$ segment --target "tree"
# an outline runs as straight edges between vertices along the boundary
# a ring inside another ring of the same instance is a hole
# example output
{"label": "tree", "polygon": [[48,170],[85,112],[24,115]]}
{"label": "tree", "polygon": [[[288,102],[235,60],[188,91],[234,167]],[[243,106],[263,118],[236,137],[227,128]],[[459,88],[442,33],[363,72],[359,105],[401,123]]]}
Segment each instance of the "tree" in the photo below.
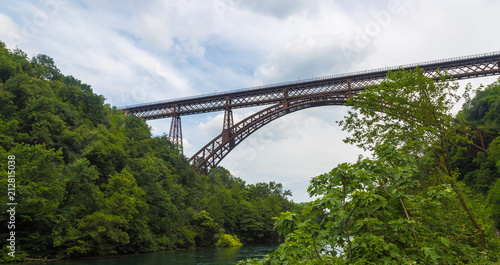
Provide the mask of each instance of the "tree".
{"label": "tree", "polygon": [[6,48],[4,43],[0,42],[0,83],[4,82],[10,78],[12,76],[13,76],[16,71],[16,68],[10,57],[10,53]]}
{"label": "tree", "polygon": [[203,210],[202,211],[194,213],[191,219],[191,223],[194,227],[194,231],[197,233],[196,240],[199,246],[210,246],[214,244],[215,236],[219,230],[219,224],[214,221],[209,215],[207,211]]}
{"label": "tree", "polygon": [[[486,245],[483,229],[478,222],[467,204],[465,196],[456,183],[457,174],[451,166],[452,155],[451,148],[467,142],[465,135],[457,134],[457,130],[466,130],[464,123],[456,122],[456,118],[452,114],[452,109],[461,98],[458,94],[459,85],[455,82],[451,83],[446,80],[450,77],[438,72],[440,78],[439,82],[425,76],[423,69],[418,68],[414,70],[406,71],[388,72],[386,79],[377,86],[368,87],[356,97],[348,99],[347,104],[353,107],[356,112],[350,111],[345,120],[338,123],[343,129],[353,134],[344,141],[353,143],[365,149],[371,150],[375,147],[385,143],[389,143],[401,148],[404,152],[417,157],[423,156],[426,151],[433,149],[428,161],[438,167],[442,173],[443,181],[449,183],[460,200],[463,210],[467,213],[478,232],[482,249],[486,251]],[[470,90],[469,84],[465,92]]]}
{"label": "tree", "polygon": [[[54,237],[51,232],[53,228],[59,224],[63,218],[59,210],[60,205],[64,199],[65,193],[65,181],[62,173],[63,163],[60,151],[52,149],[46,149],[44,145],[32,145],[18,144],[11,150],[9,150],[9,154],[15,154],[16,158],[16,175],[21,177],[17,177],[15,185],[16,202],[23,207],[16,207],[16,227],[20,227],[24,228],[16,231],[21,245],[31,253],[36,253],[37,257],[41,257],[52,254],[52,241]],[[0,217],[0,222],[4,223],[8,217],[4,215]],[[6,195],[2,194],[2,202],[6,201]]]}
{"label": "tree", "polygon": [[496,228],[500,230],[500,178],[499,178],[489,191],[488,196],[488,201],[491,208],[492,208],[493,218],[494,219]]}
{"label": "tree", "polygon": [[62,78],[62,74],[61,74],[59,69],[56,67],[54,62],[52,58],[46,55],[40,54],[35,56],[32,60],[32,64],[34,69],[34,75],[38,78],[46,80],[56,80]]}
{"label": "tree", "polygon": [[140,118],[134,115],[129,115],[128,119],[125,122],[125,129],[126,127],[125,133],[128,138],[136,140],[143,140],[151,138],[151,133],[149,128],[145,122]]}
{"label": "tree", "polygon": [[467,121],[480,128],[498,133],[500,130],[500,78],[497,81],[485,87],[481,87],[477,90],[476,95],[473,99],[464,104],[462,112],[464,117]]}
{"label": "tree", "polygon": [[[148,226],[146,224],[146,214],[148,207],[144,198],[144,191],[138,187],[134,177],[126,169],[121,172],[111,175],[105,187],[105,192],[101,193],[97,191],[93,191],[97,204],[94,209],[89,210],[86,216],[71,219],[75,222],[69,223],[66,228],[57,239],[54,244],[56,246],[66,245],[65,254],[71,256],[76,256],[88,254],[99,255],[105,255],[130,252],[133,249],[141,249],[144,251],[151,251],[155,244]],[[93,178],[97,175],[94,169],[90,168],[85,175],[90,174]]]}

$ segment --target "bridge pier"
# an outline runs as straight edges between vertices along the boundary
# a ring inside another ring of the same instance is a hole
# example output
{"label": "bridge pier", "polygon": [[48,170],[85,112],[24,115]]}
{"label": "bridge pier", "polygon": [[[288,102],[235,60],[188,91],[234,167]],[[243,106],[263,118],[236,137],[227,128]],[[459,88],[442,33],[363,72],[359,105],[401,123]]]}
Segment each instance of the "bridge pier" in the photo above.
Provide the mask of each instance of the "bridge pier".
{"label": "bridge pier", "polygon": [[182,129],[181,123],[181,119],[179,115],[176,115],[172,117],[171,125],[170,128],[169,139],[178,149],[182,154],[183,152]]}
{"label": "bridge pier", "polygon": [[231,140],[232,136],[234,135],[234,131],[233,126],[234,125],[233,114],[231,108],[227,107],[226,107],[224,115],[223,129],[222,134],[222,143],[224,144],[230,141],[231,141],[230,146],[231,149],[234,148],[234,140]]}

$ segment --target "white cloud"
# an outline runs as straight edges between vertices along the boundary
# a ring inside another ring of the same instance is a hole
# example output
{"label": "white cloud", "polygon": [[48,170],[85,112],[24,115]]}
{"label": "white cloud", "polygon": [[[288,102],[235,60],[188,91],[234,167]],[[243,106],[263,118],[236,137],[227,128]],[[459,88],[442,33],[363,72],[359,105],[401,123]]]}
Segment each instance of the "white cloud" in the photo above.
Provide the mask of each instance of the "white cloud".
{"label": "white cloud", "polygon": [[39,29],[39,33],[27,44],[29,50],[36,46],[40,53],[45,53],[54,58],[58,66],[67,74],[71,74],[84,81],[91,84],[97,93],[104,94],[110,103],[114,105],[122,105],[152,101],[167,98],[186,96],[194,93],[189,86],[187,79],[166,60],[149,51],[144,49],[124,36],[113,27],[102,27],[108,24],[113,25],[116,21],[108,22],[112,19],[126,19],[115,14],[109,18],[103,15],[97,16],[87,10],[83,10],[77,7],[71,7],[51,18],[55,22]]}
{"label": "white cloud", "polygon": [[267,59],[267,62],[258,67],[255,73],[255,77],[258,82],[265,84],[280,81],[286,81],[323,76],[346,71],[347,64],[338,40],[332,36],[326,35],[319,35],[317,36],[309,36],[305,38],[298,38],[292,42],[286,43],[283,47],[272,52]]}
{"label": "white cloud", "polygon": [[[470,1],[431,1],[399,0],[346,2],[322,0],[264,1],[218,0],[207,2],[186,0],[172,1],[153,0],[148,2],[91,0],[85,1],[47,0],[43,1],[5,1],[0,12],[0,38],[11,48],[18,46],[30,55],[41,53],[51,56],[64,74],[72,75],[93,87],[94,91],[105,96],[111,104],[119,106],[222,91],[320,76],[431,60],[498,50],[499,36],[491,29],[500,24],[500,2],[488,0]],[[332,122],[341,118],[347,109],[340,107],[322,107],[292,114],[271,123],[252,135],[233,151],[222,163],[248,182],[279,180],[296,195],[296,201],[308,200],[305,192],[310,177],[328,171],[338,163],[355,160],[359,150],[342,142],[344,133]],[[223,112],[182,117],[186,156],[190,156],[221,132]],[[169,132],[170,120],[148,121],[156,135]],[[258,110],[254,109],[234,110],[235,120],[244,118]]]}
{"label": "white cloud", "polygon": [[308,11],[316,11],[318,8],[313,5],[311,5],[309,1],[303,0],[277,0],[273,1],[259,0],[254,1],[238,1],[239,6],[248,8],[253,11],[259,13],[275,17],[279,19],[284,19],[292,15],[304,13]]}
{"label": "white cloud", "polygon": [[0,25],[2,25],[2,27],[0,27],[0,40],[4,42],[7,46],[9,48],[15,48],[17,42],[22,36],[21,32],[18,26],[11,19],[11,18],[3,14],[0,14]]}
{"label": "white cloud", "polygon": [[356,69],[369,69],[373,67],[391,66],[468,55],[499,50],[498,45],[498,37],[492,33],[490,25],[496,25],[500,23],[500,17],[495,15],[500,8],[500,2],[482,0],[473,2],[467,1],[452,2],[448,1],[411,1],[405,11],[392,17],[390,25],[383,29],[373,41],[376,48],[362,64],[358,65]]}

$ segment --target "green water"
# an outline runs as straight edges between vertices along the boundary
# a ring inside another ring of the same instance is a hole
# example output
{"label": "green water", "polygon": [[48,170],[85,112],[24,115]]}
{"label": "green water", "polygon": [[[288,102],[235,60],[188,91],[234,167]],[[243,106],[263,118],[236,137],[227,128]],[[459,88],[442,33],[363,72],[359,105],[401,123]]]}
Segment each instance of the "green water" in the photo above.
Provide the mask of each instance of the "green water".
{"label": "green water", "polygon": [[[169,251],[147,254],[127,255],[105,258],[92,258],[63,261],[57,261],[43,264],[56,265],[130,265],[134,264],[143,265],[163,264],[182,265],[202,264],[213,265],[224,265],[235,264],[239,261],[249,258],[261,257],[272,252],[277,248],[277,244],[261,244],[259,245],[248,245],[238,248],[204,248],[187,250]],[[28,263],[31,264],[42,264],[40,263]]]}

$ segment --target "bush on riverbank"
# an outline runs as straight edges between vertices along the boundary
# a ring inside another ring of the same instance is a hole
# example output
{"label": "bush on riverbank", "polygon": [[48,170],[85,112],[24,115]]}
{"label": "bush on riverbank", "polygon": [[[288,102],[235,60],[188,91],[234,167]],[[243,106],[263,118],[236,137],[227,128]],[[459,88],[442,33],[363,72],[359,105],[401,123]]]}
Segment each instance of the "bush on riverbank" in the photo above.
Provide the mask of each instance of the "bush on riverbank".
{"label": "bush on riverbank", "polygon": [[240,242],[240,241],[237,236],[233,235],[225,234],[221,234],[216,244],[214,245],[217,247],[239,247],[244,245]]}

